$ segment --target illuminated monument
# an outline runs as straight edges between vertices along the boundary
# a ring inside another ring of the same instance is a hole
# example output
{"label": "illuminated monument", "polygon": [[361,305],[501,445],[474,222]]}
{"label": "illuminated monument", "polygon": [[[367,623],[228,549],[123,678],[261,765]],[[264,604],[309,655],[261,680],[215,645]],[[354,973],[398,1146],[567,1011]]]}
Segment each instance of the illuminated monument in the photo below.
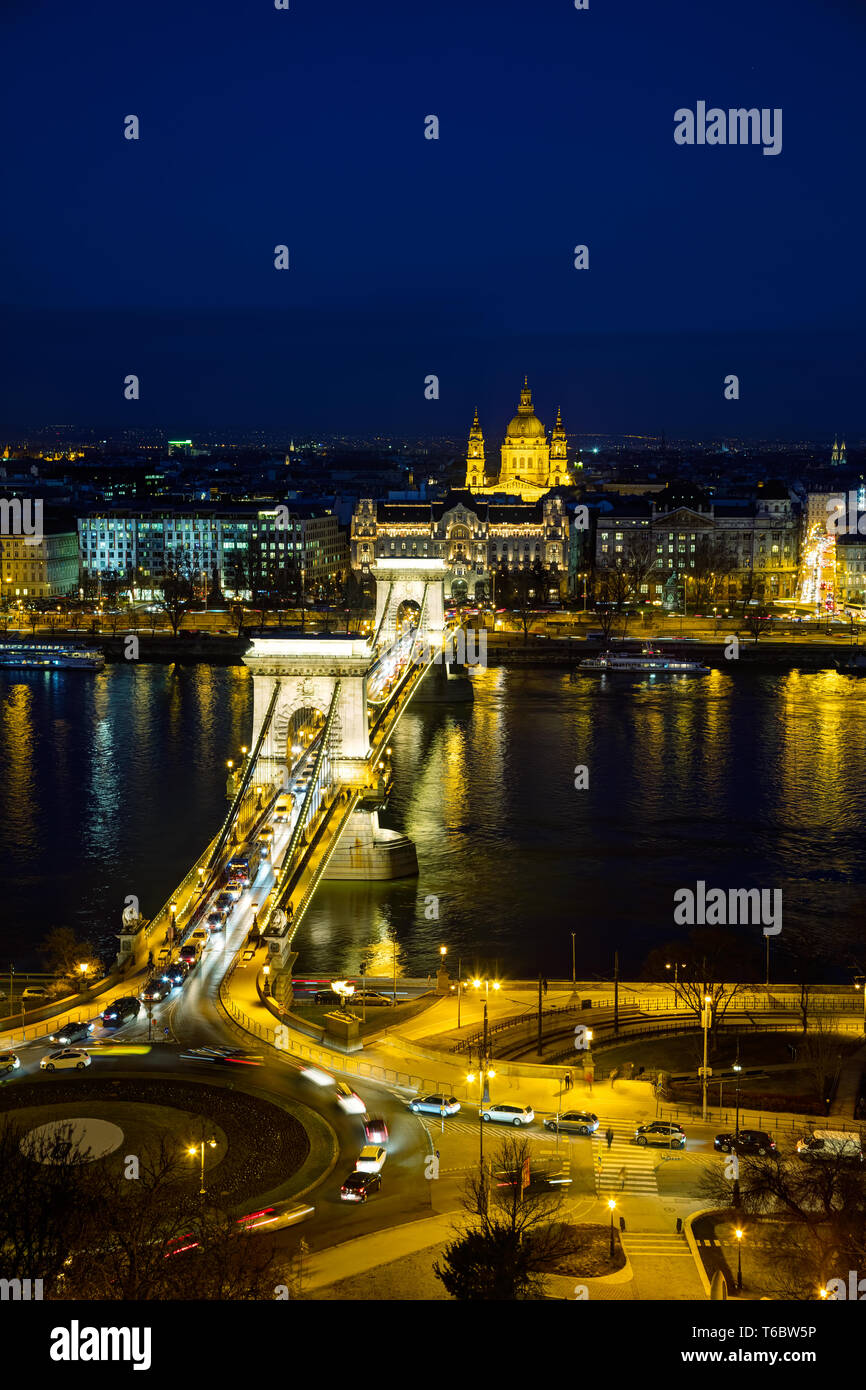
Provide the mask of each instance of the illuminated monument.
{"label": "illuminated monument", "polygon": [[466,473],[466,488],[475,494],[505,493],[531,501],[537,500],[555,487],[571,485],[573,481],[568,466],[566,437],[559,410],[549,441],[543,424],[536,414],[532,401],[531,390],[525,377],[517,413],[509,423],[501,452],[499,477],[487,473],[483,437],[476,410],[469,438]]}

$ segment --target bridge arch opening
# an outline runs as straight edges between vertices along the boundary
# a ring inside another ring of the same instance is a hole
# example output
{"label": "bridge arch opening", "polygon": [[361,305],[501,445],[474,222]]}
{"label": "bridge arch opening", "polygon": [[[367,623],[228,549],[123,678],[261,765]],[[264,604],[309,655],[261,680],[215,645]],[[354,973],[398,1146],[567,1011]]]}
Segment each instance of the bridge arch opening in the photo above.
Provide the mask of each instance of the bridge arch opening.
{"label": "bridge arch opening", "polygon": [[421,605],[413,599],[407,598],[399,604],[396,614],[396,626],[398,638],[405,635],[411,630],[418,627],[421,616]]}

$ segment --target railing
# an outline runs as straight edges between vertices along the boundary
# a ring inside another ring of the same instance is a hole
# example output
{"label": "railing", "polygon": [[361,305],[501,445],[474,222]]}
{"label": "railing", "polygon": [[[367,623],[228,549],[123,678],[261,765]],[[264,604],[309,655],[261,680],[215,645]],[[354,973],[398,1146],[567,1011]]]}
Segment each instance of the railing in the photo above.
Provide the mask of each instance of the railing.
{"label": "railing", "polygon": [[318,778],[327,749],[328,739],[337,711],[342,682],[338,678],[334,685],[329,711],[321,733],[317,756],[281,868],[260,920],[260,931],[264,931],[274,911],[280,906],[291,880],[293,871],[293,860],[305,827],[308,810],[317,791]]}
{"label": "railing", "polygon": [[374,653],[377,649],[382,629],[385,623],[389,610],[393,589],[393,581],[390,581],[388,590],[382,612],[382,616],[371,644],[371,649]]}
{"label": "railing", "polygon": [[230,834],[234,822],[255,770],[262,745],[270,727],[282,682],[276,678],[270,701],[255,746],[250,755],[236,794],[224,823],[217,837],[206,871],[210,875]]}

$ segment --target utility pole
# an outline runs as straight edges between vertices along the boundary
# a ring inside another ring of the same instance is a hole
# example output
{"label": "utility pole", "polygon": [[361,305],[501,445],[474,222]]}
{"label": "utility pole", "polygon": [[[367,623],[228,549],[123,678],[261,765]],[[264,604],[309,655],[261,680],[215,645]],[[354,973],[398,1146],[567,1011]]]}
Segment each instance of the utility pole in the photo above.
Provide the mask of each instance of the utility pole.
{"label": "utility pole", "polygon": [[619,1027],[618,996],[619,980],[618,950],[615,954],[614,983],[614,1033],[618,1035]]}
{"label": "utility pole", "polygon": [[542,1024],[542,976],[539,974],[538,985],[538,1019],[537,1042],[537,1050],[540,1057],[542,1055],[543,1047]]}

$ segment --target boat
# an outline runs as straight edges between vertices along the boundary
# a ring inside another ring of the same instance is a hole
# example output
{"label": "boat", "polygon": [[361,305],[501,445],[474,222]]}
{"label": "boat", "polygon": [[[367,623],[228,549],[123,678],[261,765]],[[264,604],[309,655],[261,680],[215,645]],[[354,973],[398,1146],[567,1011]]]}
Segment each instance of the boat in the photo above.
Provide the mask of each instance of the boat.
{"label": "boat", "polygon": [[642,673],[683,676],[688,675],[705,675],[710,673],[710,668],[696,661],[680,658],[666,652],[658,652],[651,646],[645,646],[641,651],[628,653],[621,651],[606,650],[597,655],[581,660],[578,665],[578,671],[606,673]]}
{"label": "boat", "polygon": [[104,667],[105,661],[101,651],[72,644],[12,642],[0,642],[0,668],[11,668],[41,670],[75,670],[98,671]]}
{"label": "boat", "polygon": [[858,648],[853,651],[848,660],[844,662],[837,659],[835,663],[838,671],[844,674],[858,676],[866,676],[866,651]]}

